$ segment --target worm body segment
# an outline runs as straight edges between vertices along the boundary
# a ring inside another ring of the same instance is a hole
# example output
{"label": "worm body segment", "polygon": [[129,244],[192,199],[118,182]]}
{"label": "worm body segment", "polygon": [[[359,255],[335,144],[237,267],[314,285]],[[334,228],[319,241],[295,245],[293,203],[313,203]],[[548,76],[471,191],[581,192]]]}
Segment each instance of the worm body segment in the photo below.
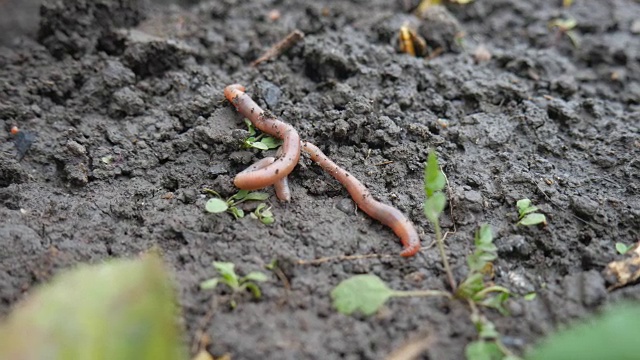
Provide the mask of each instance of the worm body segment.
{"label": "worm body segment", "polygon": [[[288,177],[286,176],[281,179],[275,182],[274,185],[276,195],[280,200],[289,202],[291,197],[290,190],[288,184]],[[262,169],[272,164],[277,160],[273,157],[266,157],[256,162],[238,174],[250,173],[260,169]]]}
{"label": "worm body segment", "polygon": [[351,174],[338,166],[325,155],[318,147],[311,143],[304,141],[302,144],[302,150],[310,155],[311,160],[317,163],[327,172],[337,180],[343,184],[358,207],[374,219],[379,221],[393,230],[395,234],[399,237],[404,248],[400,255],[404,257],[409,257],[415,255],[420,249],[420,240],[416,230],[410,221],[397,209],[393,207],[379,202],[375,200],[367,188]]}
{"label": "worm body segment", "polygon": [[287,176],[294,168],[298,162],[300,155],[300,138],[297,132],[292,126],[274,118],[272,115],[265,113],[244,91],[244,86],[238,84],[234,84],[226,87],[224,91],[225,96],[243,116],[247,118],[261,131],[275,137],[283,140],[281,151],[281,155],[276,158],[272,163],[260,168],[245,172],[241,172],[235,177],[234,182],[235,186],[241,189],[252,190],[261,189],[275,184]]}

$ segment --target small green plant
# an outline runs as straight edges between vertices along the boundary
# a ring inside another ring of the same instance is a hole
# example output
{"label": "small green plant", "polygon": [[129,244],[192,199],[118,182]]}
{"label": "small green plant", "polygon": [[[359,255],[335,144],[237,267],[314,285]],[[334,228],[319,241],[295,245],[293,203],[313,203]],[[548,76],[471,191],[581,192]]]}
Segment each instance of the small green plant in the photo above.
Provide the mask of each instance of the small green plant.
{"label": "small green plant", "polygon": [[627,252],[633,248],[633,245],[627,245],[623,243],[619,242],[618,241],[615,245],[615,247],[618,253],[622,255],[626,254]]}
{"label": "small green plant", "polygon": [[580,44],[580,38],[578,34],[575,30],[578,24],[576,19],[572,18],[557,18],[550,21],[548,25],[550,29],[556,30],[558,36],[566,35],[569,39],[574,47],[575,48],[579,48]]}
{"label": "small green plant", "polygon": [[516,204],[519,214],[519,220],[517,224],[527,226],[542,224],[546,225],[547,223],[545,214],[536,213],[539,209],[535,206],[533,206],[530,199],[519,199]]}
{"label": "small green plant", "polygon": [[[224,201],[216,191],[206,188],[202,190],[217,197],[209,199],[205,205],[205,210],[210,213],[218,213],[229,212],[237,219],[245,217],[244,211],[236,206],[246,201],[263,201],[269,198],[269,194],[262,192],[250,192],[247,190],[241,190]],[[254,212],[256,218],[265,224],[270,224],[274,222],[273,214],[270,212],[269,208],[265,209],[266,204],[260,203]]]}
{"label": "small green plant", "polygon": [[274,149],[278,147],[282,144],[282,140],[277,139],[270,136],[265,136],[264,133],[258,135],[254,125],[247,119],[243,119],[247,125],[249,133],[249,137],[243,141],[243,146],[246,148],[256,148],[261,150],[265,150]]}
{"label": "small green plant", "polygon": [[[464,299],[468,299],[482,306],[494,308],[504,315],[509,315],[503,305],[509,297],[510,293],[506,288],[500,286],[488,284],[484,281],[485,275],[485,269],[493,267],[491,262],[497,258],[497,249],[493,242],[493,238],[490,226],[484,223],[476,232],[474,241],[475,245],[475,249],[474,253],[467,257],[467,263],[469,267],[469,273],[464,281],[459,286],[456,292],[456,297]],[[498,294],[492,295],[494,293]]]}
{"label": "small green plant", "polygon": [[331,293],[334,307],[341,313],[348,315],[358,311],[365,315],[373,315],[390,297],[417,297],[440,296],[452,297],[449,293],[444,291],[427,290],[405,291],[393,290],[388,287],[385,282],[375,275],[364,274],[354,276],[341,282]]}
{"label": "small green plant", "polygon": [[230,305],[232,309],[237,307],[236,297],[244,291],[250,291],[255,299],[260,299],[262,294],[258,282],[263,282],[268,280],[268,276],[261,272],[249,272],[245,277],[240,277],[236,274],[234,269],[235,265],[229,262],[213,262],[213,266],[221,277],[215,277],[204,281],[200,283],[200,288],[203,290],[215,289],[220,283],[227,285],[231,289],[232,293],[230,301]]}
{"label": "small green plant", "polygon": [[440,170],[436,154],[430,150],[424,172],[424,189],[426,197],[424,205],[424,213],[428,220],[433,224],[435,231],[436,241],[440,254],[452,291],[456,291],[456,284],[445,252],[443,239],[439,222],[439,217],[446,205],[446,196],[442,191],[446,184],[446,178],[443,172]]}
{"label": "small green plant", "polygon": [[262,222],[263,224],[268,225],[272,224],[275,220],[271,211],[271,207],[267,207],[267,205],[263,203],[262,203],[257,206],[257,207],[254,212],[251,213],[250,216]]}

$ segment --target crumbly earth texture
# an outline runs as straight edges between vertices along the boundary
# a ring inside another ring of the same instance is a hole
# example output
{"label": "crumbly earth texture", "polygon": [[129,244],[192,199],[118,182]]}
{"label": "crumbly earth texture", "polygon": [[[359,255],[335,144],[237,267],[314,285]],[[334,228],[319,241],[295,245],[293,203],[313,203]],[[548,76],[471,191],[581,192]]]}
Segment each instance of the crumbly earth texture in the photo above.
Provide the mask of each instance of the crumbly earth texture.
{"label": "crumbly earth texture", "polygon": [[[131,257],[158,246],[176,277],[189,344],[198,341],[202,329],[210,338],[209,350],[216,356],[226,353],[238,359],[381,359],[412,337],[431,335],[433,341],[421,356],[430,359],[462,359],[465,345],[477,337],[465,303],[442,299],[392,298],[375,317],[344,316],[332,309],[329,293],[340,281],[363,272],[378,275],[394,289],[448,289],[431,228],[423,215],[423,168],[429,149],[435,149],[448,179],[448,205],[442,217],[447,251],[458,282],[467,274],[466,256],[472,252],[473,233],[482,222],[492,225],[499,253],[493,281],[512,290],[508,317],[485,309],[510,349],[520,355],[560,325],[589,315],[616,300],[640,298],[640,286],[629,286],[609,293],[602,269],[618,258],[614,243],[640,241],[640,3],[632,0],[579,0],[566,10],[559,1],[481,0],[465,5],[450,4],[418,17],[412,13],[413,1],[244,1],[226,0],[202,2],[189,7],[160,7],[133,0],[43,1],[39,32],[0,50],[0,314],[5,314],[36,285],[79,262],[99,262],[110,257]],[[344,188],[304,156],[291,175],[292,201],[283,205],[268,188],[275,223],[267,227],[249,216],[236,221],[230,214],[206,214],[204,186],[226,197],[235,193],[232,176],[262,157],[276,154],[240,146],[247,133],[243,120],[223,98],[224,86],[240,82],[260,105],[288,123],[369,187],[376,198],[400,209],[417,225],[424,248],[416,257],[401,259],[398,238],[389,230],[355,209]],[[234,261],[240,274],[261,270],[270,274],[259,302],[242,295],[235,310],[228,308],[228,290],[201,291],[198,283],[215,275],[211,261]],[[428,41],[427,59],[397,52],[398,29],[406,22]],[[547,227],[517,227],[516,200],[529,197],[547,217]],[[250,63],[296,28],[307,36],[284,54],[251,68]],[[13,125],[38,137],[19,163],[10,130]],[[298,260],[379,253],[381,257],[301,265]],[[569,32],[548,26],[552,20],[573,17],[578,24]],[[277,258],[280,277],[263,268]],[[531,302],[521,296],[536,291]]]}

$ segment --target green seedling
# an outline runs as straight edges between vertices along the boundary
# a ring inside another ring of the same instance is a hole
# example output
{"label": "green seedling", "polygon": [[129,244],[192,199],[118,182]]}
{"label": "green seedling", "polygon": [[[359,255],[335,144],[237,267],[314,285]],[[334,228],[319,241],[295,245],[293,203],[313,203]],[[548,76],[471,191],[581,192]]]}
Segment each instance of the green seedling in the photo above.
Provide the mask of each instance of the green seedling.
{"label": "green seedling", "polygon": [[485,273],[487,268],[491,269],[493,265],[491,262],[497,258],[497,249],[493,242],[493,238],[490,226],[484,223],[476,232],[474,241],[475,245],[475,251],[467,259],[467,263],[470,271],[466,278],[459,286],[455,294],[458,298],[471,300],[473,302],[486,307],[494,308],[504,315],[509,315],[503,305],[509,297],[510,293],[506,288],[499,286],[485,283]]}
{"label": "green seedling", "polygon": [[269,225],[275,222],[275,220],[271,211],[271,207],[267,207],[267,205],[263,203],[260,203],[253,213],[250,214],[251,217],[260,221],[265,225]]}
{"label": "green seedling", "polygon": [[247,125],[249,133],[249,137],[244,140],[243,145],[244,148],[254,148],[262,150],[266,150],[278,148],[282,144],[282,140],[280,140],[270,136],[265,136],[265,133],[257,134],[255,127],[248,119],[243,119]]}
{"label": "green seedling", "polygon": [[537,296],[537,295],[534,291],[523,296],[524,300],[529,301],[533,301]]}
{"label": "green seedling", "polygon": [[444,242],[439,222],[439,217],[446,205],[446,196],[442,191],[446,184],[446,178],[443,172],[440,170],[436,154],[430,150],[424,172],[424,189],[426,197],[424,205],[424,213],[428,220],[433,224],[435,231],[436,241],[447,276],[452,290],[455,291],[456,287],[455,281],[444,249]]}
{"label": "green seedling", "polygon": [[213,262],[214,267],[220,276],[209,279],[200,283],[200,288],[203,290],[215,289],[220,283],[227,285],[231,289],[232,293],[230,301],[230,305],[233,310],[237,307],[236,296],[245,291],[249,290],[255,299],[261,299],[261,289],[257,283],[267,281],[268,279],[267,275],[261,272],[249,272],[245,277],[240,277],[236,274],[234,269],[235,265],[229,262]]}
{"label": "green seedling", "polygon": [[[223,200],[219,194],[215,191],[204,187],[203,191],[211,194],[217,197],[209,199],[205,205],[205,210],[210,213],[218,213],[229,212],[237,219],[245,217],[244,211],[238,207],[239,204],[246,201],[263,201],[269,198],[269,194],[262,192],[250,192],[247,190],[241,190],[227,199],[228,200]],[[257,206],[263,205],[261,209],[263,218],[271,218],[271,224],[274,220],[270,210],[267,214],[271,216],[264,216],[264,211],[262,209],[267,206],[263,203]],[[268,223],[262,220],[260,220],[266,224]]]}
{"label": "green seedling", "polygon": [[418,297],[441,296],[452,297],[449,293],[444,291],[430,290],[402,291],[390,289],[380,278],[374,275],[366,274],[354,276],[341,282],[331,293],[331,297],[333,301],[333,305],[338,312],[348,315],[358,311],[367,316],[376,313],[386,301],[393,297]]}
{"label": "green seedling", "polygon": [[558,36],[565,35],[569,38],[574,48],[578,48],[580,44],[580,38],[577,32],[574,30],[578,24],[576,19],[572,18],[562,19],[558,18],[553,20],[549,22],[549,29],[556,29]]}
{"label": "green seedling", "polygon": [[538,209],[537,207],[532,205],[530,200],[525,198],[517,201],[516,205],[518,210],[519,216],[519,220],[517,224],[527,226],[542,224],[547,225],[546,216],[543,214],[537,213]]}
{"label": "green seedling", "polygon": [[618,241],[615,245],[615,247],[618,253],[622,255],[626,254],[627,252],[633,248],[633,245],[627,245],[623,243],[619,242]]}

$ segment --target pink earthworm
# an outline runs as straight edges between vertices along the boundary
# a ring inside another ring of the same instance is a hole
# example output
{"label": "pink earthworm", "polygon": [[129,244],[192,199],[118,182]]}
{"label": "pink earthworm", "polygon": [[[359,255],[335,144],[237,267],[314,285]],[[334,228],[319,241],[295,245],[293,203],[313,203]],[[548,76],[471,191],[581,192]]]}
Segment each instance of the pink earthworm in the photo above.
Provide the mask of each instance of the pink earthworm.
{"label": "pink earthworm", "polygon": [[366,213],[372,218],[391,228],[400,239],[405,249],[399,254],[404,257],[409,257],[415,255],[420,249],[420,238],[412,223],[397,209],[391,206],[381,203],[373,198],[369,190],[351,174],[337,165],[331,160],[315,145],[306,141],[302,141],[302,150],[310,155],[311,160],[317,163],[327,172],[342,184],[343,184],[358,207]]}
{"label": "pink earthworm", "polygon": [[[279,180],[274,183],[275,191],[278,198],[283,201],[290,201],[291,196],[290,191],[288,184],[288,177],[286,176]],[[260,169],[262,169],[272,164],[277,160],[273,157],[266,157],[256,162],[238,174],[250,173]]]}
{"label": "pink earthworm", "polygon": [[296,130],[290,125],[279,120],[259,107],[244,91],[245,87],[238,84],[228,85],[224,90],[225,96],[243,116],[247,118],[261,131],[275,137],[283,140],[281,151],[281,155],[276,158],[272,163],[251,171],[244,171],[240,173],[235,177],[234,182],[235,186],[241,189],[250,190],[255,190],[264,188],[275,184],[287,176],[294,168],[298,162],[300,155],[300,138]]}

